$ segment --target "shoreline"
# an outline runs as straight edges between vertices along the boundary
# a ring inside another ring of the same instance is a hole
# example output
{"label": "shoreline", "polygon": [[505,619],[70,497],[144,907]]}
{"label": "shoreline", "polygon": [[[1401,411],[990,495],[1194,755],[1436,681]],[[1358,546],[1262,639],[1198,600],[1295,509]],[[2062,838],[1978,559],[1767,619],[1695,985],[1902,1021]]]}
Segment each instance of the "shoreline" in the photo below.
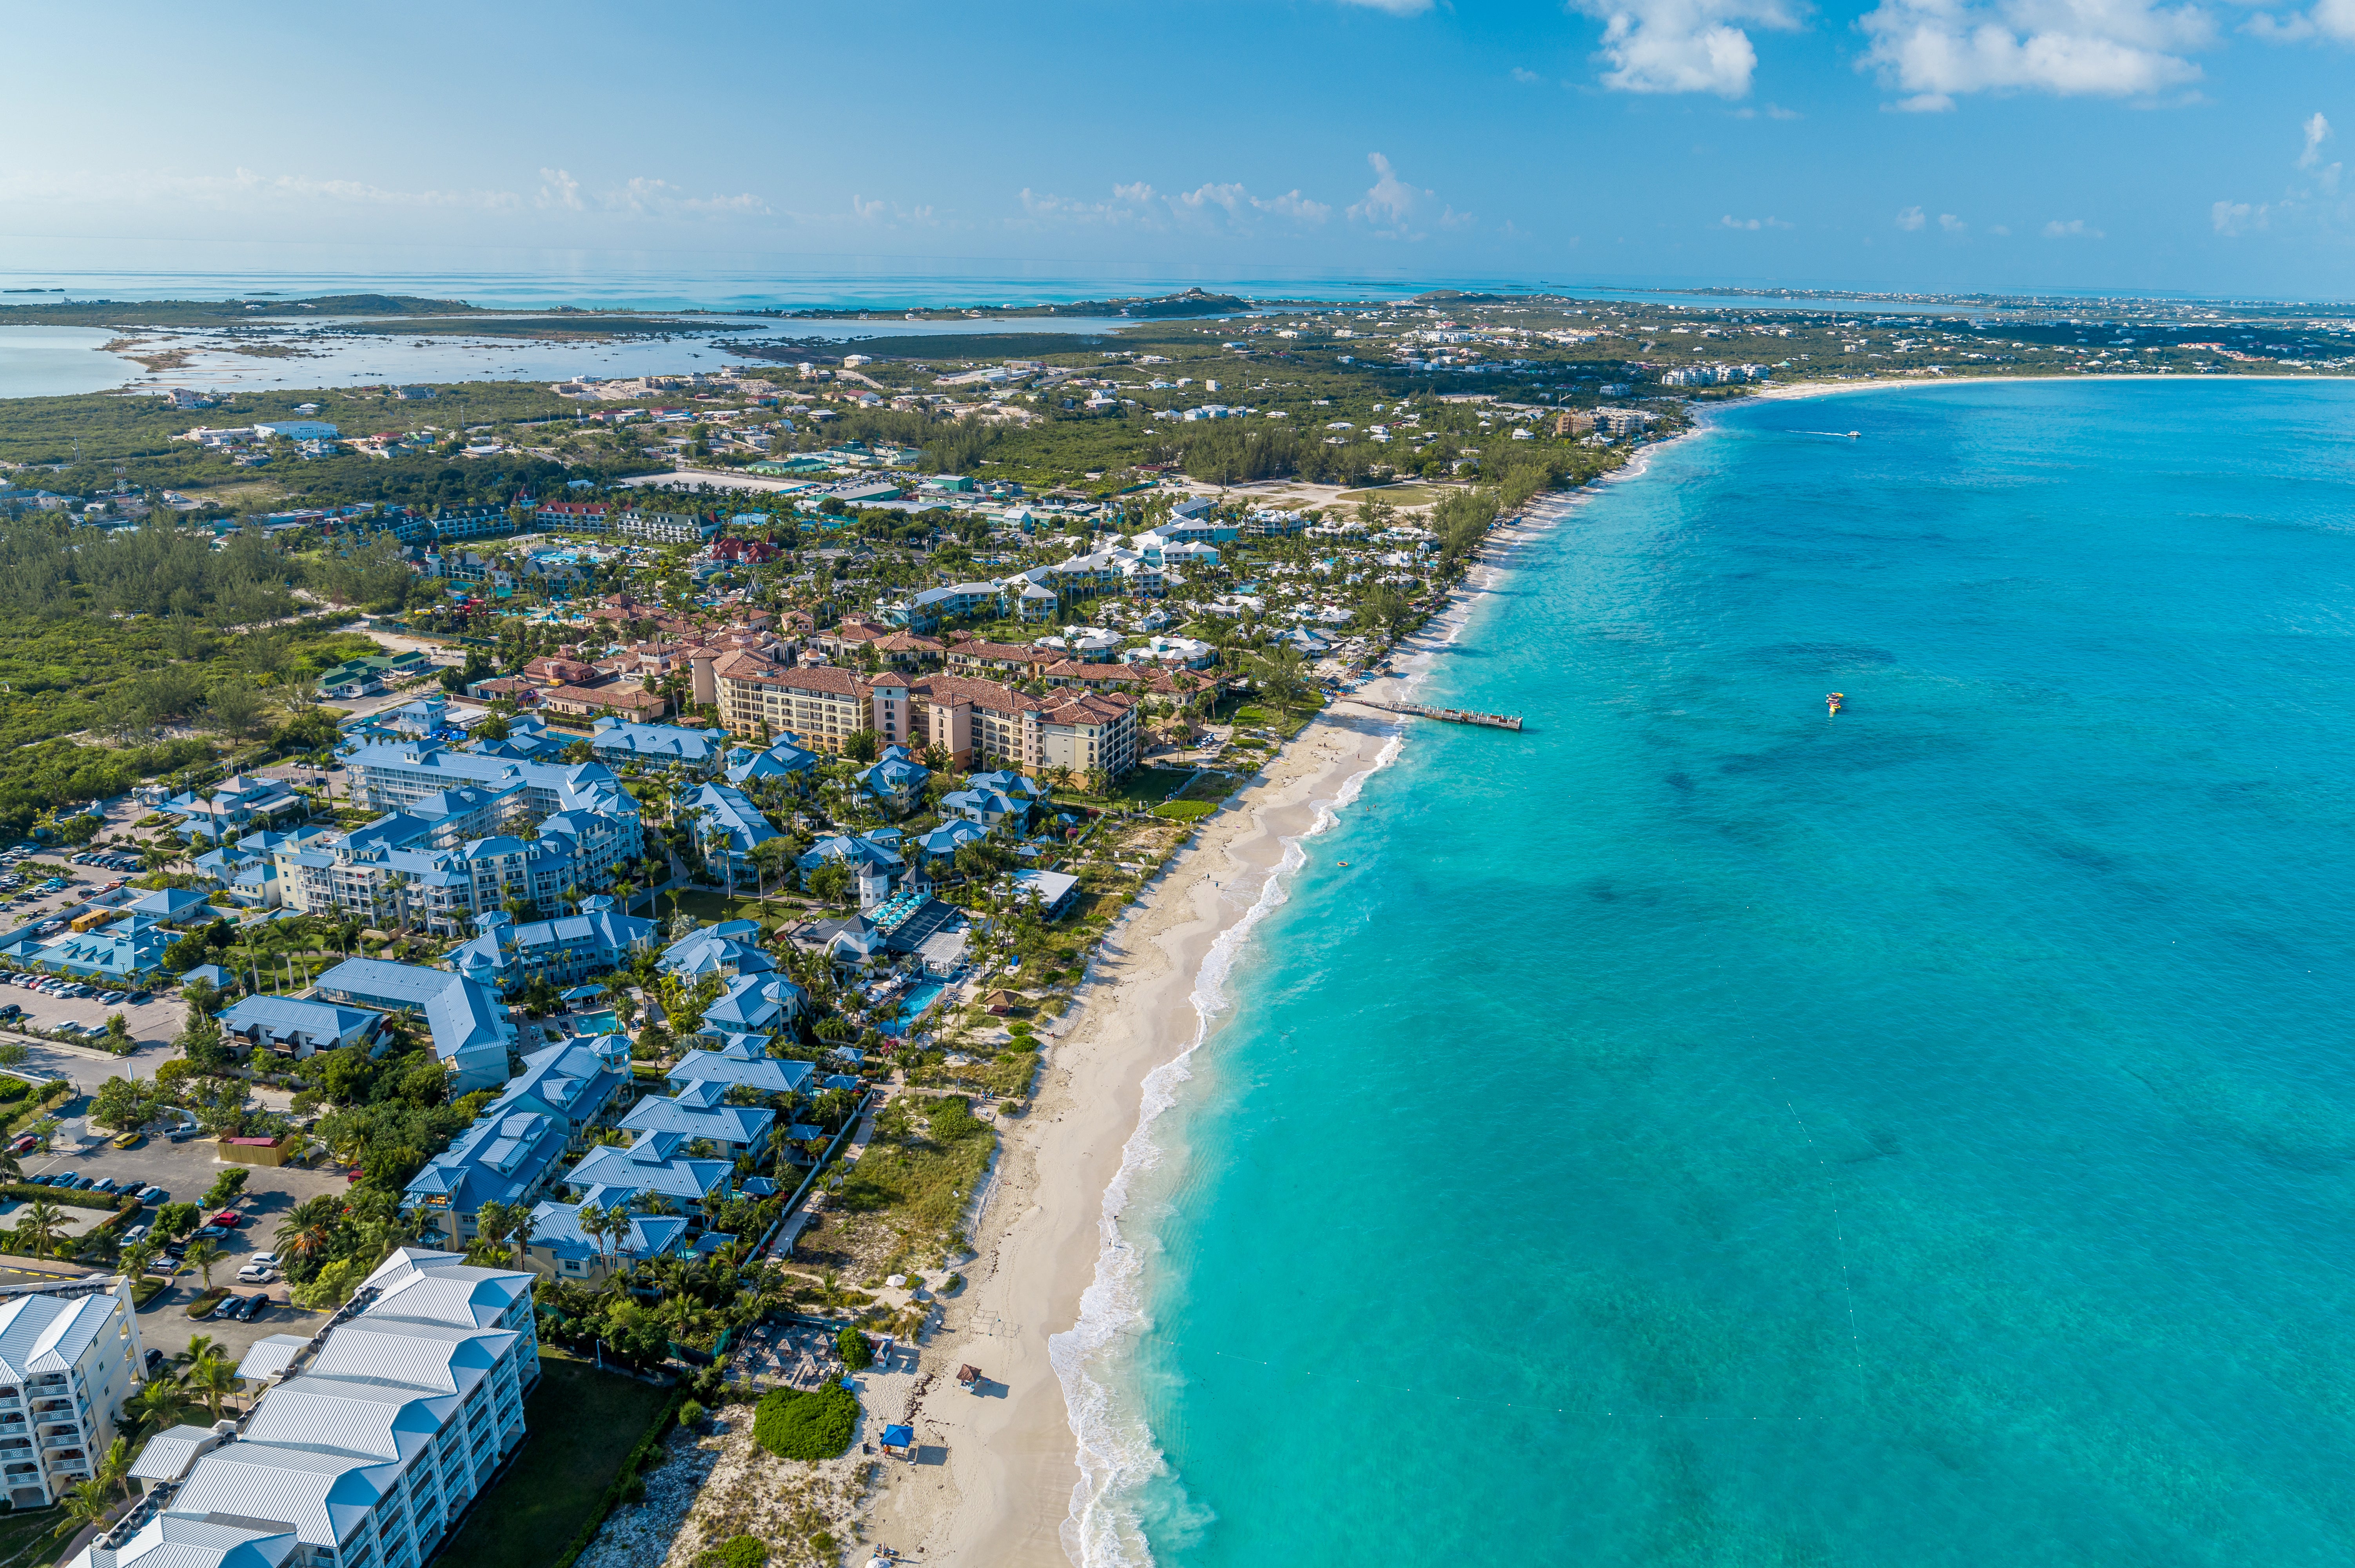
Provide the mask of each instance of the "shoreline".
{"label": "shoreline", "polygon": [[[1039,1091],[1024,1118],[999,1124],[1003,1140],[962,1289],[923,1350],[934,1372],[974,1363],[994,1385],[990,1396],[967,1395],[943,1376],[922,1405],[920,1437],[944,1458],[892,1470],[864,1511],[865,1539],[953,1568],[1103,1566],[1121,1528],[1095,1505],[1158,1454],[1124,1457],[1106,1422],[1108,1400],[1087,1373],[1086,1361],[1140,1314],[1132,1287],[1142,1256],[1117,1227],[1131,1178],[1158,1161],[1155,1121],[1177,1104],[1192,1053],[1210,1040],[1226,1004],[1220,983],[1260,918],[1284,903],[1288,875],[1305,861],[1305,841],[1333,825],[1374,773],[1400,755],[1413,720],[1334,706],[1316,715],[1246,787],[1208,819],[1108,932],[1071,1012],[1051,1033]],[[1446,604],[1393,655],[1401,673],[1366,683],[1367,694],[1397,699],[1444,654],[1529,538],[1561,525],[1592,489],[1536,499],[1515,522],[1498,526]]]}
{"label": "shoreline", "polygon": [[1992,384],[2049,383],[2079,384],[2137,382],[2205,383],[2214,381],[2339,381],[2350,377],[2307,373],[2264,377],[2140,373],[2132,375],[1990,375],[1858,380],[1851,382],[1816,381],[1771,384],[1750,393],[1747,399],[1730,400],[1720,408],[1751,400],[1785,400],[1813,397],[1886,390]]}

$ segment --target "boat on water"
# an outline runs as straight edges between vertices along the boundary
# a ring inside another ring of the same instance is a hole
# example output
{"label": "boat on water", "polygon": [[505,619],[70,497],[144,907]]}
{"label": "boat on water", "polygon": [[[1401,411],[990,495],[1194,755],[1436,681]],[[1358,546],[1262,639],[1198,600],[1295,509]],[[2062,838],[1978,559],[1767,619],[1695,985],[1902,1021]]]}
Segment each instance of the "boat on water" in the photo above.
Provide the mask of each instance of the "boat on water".
{"label": "boat on water", "polygon": [[1827,695],[1828,714],[1837,715],[1844,707],[1844,693],[1834,692]]}

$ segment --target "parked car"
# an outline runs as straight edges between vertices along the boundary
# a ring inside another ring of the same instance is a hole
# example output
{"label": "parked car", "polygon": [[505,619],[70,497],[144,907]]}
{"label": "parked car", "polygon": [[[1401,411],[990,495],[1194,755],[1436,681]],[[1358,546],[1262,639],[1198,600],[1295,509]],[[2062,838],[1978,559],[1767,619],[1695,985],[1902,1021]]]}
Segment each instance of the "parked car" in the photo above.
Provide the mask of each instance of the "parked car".
{"label": "parked car", "polygon": [[235,1210],[225,1209],[210,1216],[210,1223],[227,1229],[234,1229],[242,1225],[246,1217]]}
{"label": "parked car", "polygon": [[262,1253],[250,1255],[247,1261],[247,1267],[261,1267],[274,1270],[279,1266],[279,1261],[273,1253]]}
{"label": "parked car", "polygon": [[142,1141],[144,1135],[141,1131],[134,1129],[119,1135],[112,1140],[112,1146],[119,1149],[129,1149],[134,1147]]}
{"label": "parked car", "polygon": [[138,1195],[140,1201],[144,1205],[159,1205],[170,1201],[170,1193],[158,1186],[149,1185],[142,1189]]}
{"label": "parked car", "polygon": [[167,1358],[162,1349],[151,1348],[146,1350],[144,1360],[144,1367],[148,1376],[152,1378],[158,1368],[164,1364]]}
{"label": "parked car", "polygon": [[20,1155],[29,1152],[38,1146],[39,1139],[33,1135],[27,1134],[18,1137],[9,1146],[11,1153]]}
{"label": "parked car", "polygon": [[127,1228],[122,1234],[121,1241],[125,1245],[133,1244],[146,1239],[151,1232],[152,1227],[146,1224],[137,1224]]}
{"label": "parked car", "polygon": [[182,1142],[197,1135],[197,1129],[184,1124],[172,1128],[166,1135],[168,1141],[175,1143]]}
{"label": "parked car", "polygon": [[115,1180],[111,1177],[100,1177],[91,1179],[90,1189],[94,1191],[104,1192],[112,1191]]}
{"label": "parked car", "polygon": [[266,1285],[273,1282],[276,1276],[276,1271],[271,1267],[250,1264],[239,1271],[237,1278],[240,1283],[253,1285]]}
{"label": "parked car", "polygon": [[208,1225],[197,1228],[190,1240],[200,1240],[218,1241],[229,1233],[226,1228],[214,1225]]}

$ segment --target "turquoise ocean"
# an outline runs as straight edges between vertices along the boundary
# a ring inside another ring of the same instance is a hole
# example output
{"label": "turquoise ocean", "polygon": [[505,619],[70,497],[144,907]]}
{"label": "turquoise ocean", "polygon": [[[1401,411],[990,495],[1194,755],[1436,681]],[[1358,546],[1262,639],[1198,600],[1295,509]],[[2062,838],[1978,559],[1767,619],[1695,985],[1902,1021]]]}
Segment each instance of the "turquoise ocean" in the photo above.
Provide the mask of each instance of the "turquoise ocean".
{"label": "turquoise ocean", "polygon": [[1206,1043],[1168,1073],[1118,1221],[1139,1274],[1090,1298],[1092,1481],[1070,1531],[1092,1567],[1496,1562],[1673,1565],[2332,1564],[2355,1558],[2355,385],[2214,382],[1958,386],[1739,406],[1597,491],[1522,550],[1424,681],[1426,698],[1529,716],[1523,735],[1419,725],[1316,837],[1208,995],[1220,1000]]}

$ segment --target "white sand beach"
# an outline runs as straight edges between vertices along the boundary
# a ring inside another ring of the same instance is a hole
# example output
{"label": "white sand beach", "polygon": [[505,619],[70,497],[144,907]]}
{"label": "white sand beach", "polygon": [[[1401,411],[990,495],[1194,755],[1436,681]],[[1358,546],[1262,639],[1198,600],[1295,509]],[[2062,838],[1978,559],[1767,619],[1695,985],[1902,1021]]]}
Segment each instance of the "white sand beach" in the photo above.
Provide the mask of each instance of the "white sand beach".
{"label": "white sand beach", "polygon": [[[997,1184],[981,1221],[966,1284],[923,1349],[925,1369],[939,1373],[916,1421],[924,1463],[890,1466],[887,1486],[865,1517],[865,1539],[932,1564],[961,1568],[1060,1568],[1071,1561],[1064,1531],[1082,1479],[1072,1414],[1050,1354],[1050,1337],[1072,1329],[1104,1250],[1104,1206],[1143,1111],[1147,1074],[1188,1051],[1202,1029],[1193,994],[1213,944],[1245,919],[1284,859],[1287,842],[1301,837],[1399,742],[1401,720],[1336,701],[1271,762],[1260,778],[1209,819],[1109,934],[1074,1010],[1056,1030],[1039,1093],[1027,1117],[1006,1123]],[[1516,542],[1569,516],[1575,496],[1543,497],[1517,526],[1502,527],[1449,608],[1398,653],[1406,675],[1369,686],[1367,695],[1392,695],[1455,636],[1478,596],[1509,561]],[[977,1366],[991,1385],[979,1396],[959,1389],[954,1375],[962,1362]]]}

